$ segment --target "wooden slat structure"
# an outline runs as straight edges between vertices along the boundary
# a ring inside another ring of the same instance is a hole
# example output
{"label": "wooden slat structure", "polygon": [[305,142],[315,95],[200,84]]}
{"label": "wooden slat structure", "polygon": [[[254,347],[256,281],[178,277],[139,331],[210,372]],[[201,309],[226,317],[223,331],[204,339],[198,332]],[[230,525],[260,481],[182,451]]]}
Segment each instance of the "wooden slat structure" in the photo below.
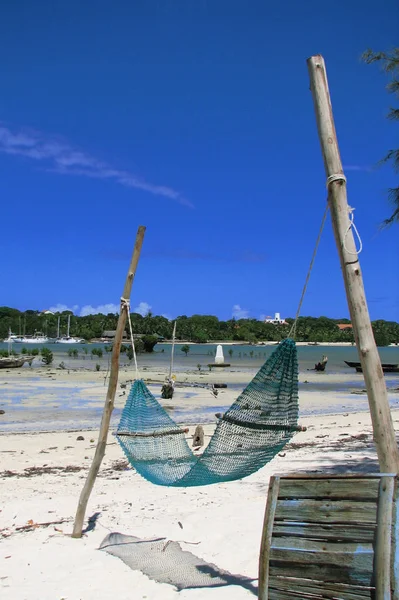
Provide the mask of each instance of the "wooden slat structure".
{"label": "wooden slat structure", "polygon": [[399,510],[398,477],[393,474],[378,474],[312,475],[301,474],[285,476],[273,476],[270,481],[262,537],[259,566],[259,600],[329,599],[334,600],[399,600]]}

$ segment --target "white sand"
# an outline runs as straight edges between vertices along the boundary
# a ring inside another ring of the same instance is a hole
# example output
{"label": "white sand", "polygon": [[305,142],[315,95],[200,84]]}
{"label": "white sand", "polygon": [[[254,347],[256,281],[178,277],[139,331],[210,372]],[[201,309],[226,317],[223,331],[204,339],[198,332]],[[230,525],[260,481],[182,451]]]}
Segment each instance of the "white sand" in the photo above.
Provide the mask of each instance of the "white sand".
{"label": "white sand", "polygon": [[[237,600],[255,598],[259,544],[269,476],[273,473],[334,469],[368,471],[376,468],[376,456],[372,441],[369,413],[303,417],[301,423],[308,426],[308,430],[295,436],[293,442],[265,468],[242,481],[199,488],[173,489],[152,486],[131,470],[115,471],[112,465],[123,460],[122,452],[112,438],[98,479],[90,499],[87,516],[100,512],[95,528],[78,541],[69,537],[79,494],[94,451],[93,432],[83,432],[84,441],[76,441],[77,434],[66,432],[0,436],[0,470],[4,476],[0,479],[0,529],[3,539],[0,548],[0,595],[3,600],[90,600],[175,599]],[[180,541],[183,548],[232,573],[254,578],[254,592],[238,585],[216,588],[188,589],[178,593],[172,586],[151,581],[141,573],[130,570],[122,561],[96,549],[110,530],[145,538],[157,536]],[[41,523],[66,519],[65,524],[37,527],[30,531],[17,531],[31,521]],[[61,467],[58,472],[23,476],[30,467]],[[67,466],[83,467],[79,472],[64,472]],[[399,422],[399,411],[393,413],[396,427]],[[19,476],[7,476],[6,471],[16,472]]]}

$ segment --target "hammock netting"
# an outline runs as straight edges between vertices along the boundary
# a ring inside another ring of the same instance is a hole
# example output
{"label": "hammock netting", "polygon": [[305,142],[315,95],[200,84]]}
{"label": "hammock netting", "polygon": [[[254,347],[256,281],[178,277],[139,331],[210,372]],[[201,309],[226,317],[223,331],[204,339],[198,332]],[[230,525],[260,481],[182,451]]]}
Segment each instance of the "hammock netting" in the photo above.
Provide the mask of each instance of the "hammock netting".
{"label": "hammock netting", "polygon": [[152,483],[165,486],[188,487],[237,480],[256,472],[273,458],[291,438],[297,429],[298,413],[298,369],[296,345],[292,339],[285,339],[275,350],[241,394],[219,421],[209,444],[202,455],[196,457],[188,445],[184,432],[172,419],[148,389],[142,380],[136,380],[132,385],[117,431],[117,438],[128,460],[138,473]]}

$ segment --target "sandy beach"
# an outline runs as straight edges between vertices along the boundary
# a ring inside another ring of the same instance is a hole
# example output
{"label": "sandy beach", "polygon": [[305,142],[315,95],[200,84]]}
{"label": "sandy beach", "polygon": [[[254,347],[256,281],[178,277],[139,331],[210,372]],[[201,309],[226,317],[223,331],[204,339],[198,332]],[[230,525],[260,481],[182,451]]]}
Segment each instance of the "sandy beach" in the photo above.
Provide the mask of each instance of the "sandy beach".
{"label": "sandy beach", "polygon": [[[1,408],[4,412],[0,417],[0,536],[0,581],[1,597],[7,600],[104,600],[115,594],[121,599],[243,599],[256,598],[258,553],[269,478],[274,473],[332,471],[378,471],[362,374],[324,373],[300,372],[300,423],[308,429],[296,435],[271,463],[246,479],[230,483],[187,489],[157,487],[149,483],[128,467],[121,450],[111,433],[104,461],[89,502],[84,537],[80,540],[70,538],[77,501],[94,453],[99,422],[105,397],[104,372],[63,370],[44,366],[38,370],[16,369],[0,374]],[[132,535],[144,540],[154,538],[178,542],[182,549],[213,565],[225,583],[217,587],[186,587],[179,591],[172,585],[153,580],[141,572],[132,570],[118,558],[98,548],[111,531]],[[217,421],[213,413],[227,408],[256,369],[224,371],[222,379],[229,385],[215,398],[207,385],[221,380],[221,373],[190,370],[178,374],[178,384],[173,399],[161,401],[176,420],[189,426],[187,437],[190,446],[195,424],[203,422],[208,442]],[[112,428],[115,429],[132,377],[132,368],[121,369]],[[392,376],[387,381],[395,428],[399,428],[399,380]],[[154,367],[141,372],[157,396],[166,371]]]}

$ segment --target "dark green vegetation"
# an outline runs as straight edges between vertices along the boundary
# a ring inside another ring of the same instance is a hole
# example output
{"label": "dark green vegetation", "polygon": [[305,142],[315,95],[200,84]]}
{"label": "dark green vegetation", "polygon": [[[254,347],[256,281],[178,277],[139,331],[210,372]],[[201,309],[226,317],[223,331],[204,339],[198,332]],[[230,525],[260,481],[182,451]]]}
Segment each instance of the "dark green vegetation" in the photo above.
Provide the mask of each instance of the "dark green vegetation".
{"label": "dark green vegetation", "polygon": [[[385,73],[389,76],[390,80],[387,86],[387,91],[395,96],[396,101],[399,101],[399,46],[388,52],[375,52],[371,50],[367,50],[363,55],[363,59],[368,65],[375,62],[379,63]],[[393,206],[393,211],[390,217],[385,220],[383,224],[388,225],[394,222],[399,222],[399,186],[388,190],[388,196]],[[399,173],[399,148],[395,149],[390,149],[382,160],[382,163],[388,162],[391,163],[395,172]],[[391,107],[386,118],[390,120],[399,122],[399,107]]]}
{"label": "dark green vegetation", "polygon": [[41,351],[42,358],[42,362],[46,365],[48,365],[52,364],[53,360],[53,353],[48,348],[44,347]]}
{"label": "dark green vegetation", "polygon": [[[217,341],[257,342],[262,341],[280,341],[288,335],[293,319],[287,319],[288,324],[279,326],[252,319],[245,319],[222,321],[214,316],[194,315],[190,317],[184,316],[178,317],[176,334],[177,340],[198,342]],[[0,338],[7,338],[9,327],[15,333],[23,332],[32,333],[36,330],[44,331],[50,337],[56,337],[57,321],[58,315],[43,315],[36,311],[30,310],[23,312],[7,307],[0,307]],[[330,319],[326,317],[299,317],[296,333],[296,341],[315,342],[353,342],[353,333],[351,329],[339,329],[338,324],[349,324],[348,319]],[[136,352],[152,352],[159,337],[171,340],[174,323],[161,316],[155,316],[150,313],[144,317],[138,314],[132,314],[132,322],[134,334],[143,336],[135,340]],[[116,330],[118,314],[99,314],[83,317],[71,316],[71,335],[85,338],[87,340],[101,337],[104,330]],[[378,345],[386,345],[392,343],[399,343],[399,323],[377,320],[372,323],[374,332]],[[67,315],[72,313],[61,313],[61,321],[66,321]],[[132,352],[126,345],[124,350],[130,358]],[[108,346],[104,351],[108,352],[112,349]]]}

